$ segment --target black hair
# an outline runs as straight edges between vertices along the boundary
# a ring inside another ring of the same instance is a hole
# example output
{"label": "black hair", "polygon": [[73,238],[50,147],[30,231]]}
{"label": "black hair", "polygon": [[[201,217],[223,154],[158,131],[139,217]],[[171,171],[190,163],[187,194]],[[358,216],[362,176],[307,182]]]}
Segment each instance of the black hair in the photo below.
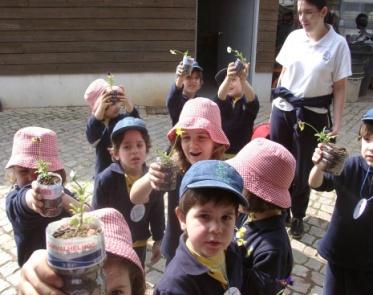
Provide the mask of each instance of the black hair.
{"label": "black hair", "polygon": [[319,11],[320,10],[323,9],[326,5],[327,7],[327,0],[303,0],[306,2],[309,4],[310,4],[317,7]]}
{"label": "black hair", "polygon": [[248,191],[247,198],[249,205],[247,211],[250,213],[261,213],[270,210],[283,210],[285,209],[273,204],[266,201],[254,194]]}
{"label": "black hair", "polygon": [[120,145],[126,132],[130,130],[136,130],[140,132],[145,142],[146,148],[146,153],[148,153],[151,147],[151,141],[148,132],[141,129],[135,128],[129,128],[131,129],[126,129],[122,132],[120,132],[114,136],[112,138],[112,148],[114,151],[118,151],[120,147]]}
{"label": "black hair", "polygon": [[367,136],[369,136],[373,134],[373,120],[366,120],[368,121],[363,121],[359,129],[358,140],[362,140],[360,139],[363,138]]}
{"label": "black hair", "polygon": [[365,13],[361,13],[355,18],[355,22],[358,28],[366,28],[368,24],[368,17]]}

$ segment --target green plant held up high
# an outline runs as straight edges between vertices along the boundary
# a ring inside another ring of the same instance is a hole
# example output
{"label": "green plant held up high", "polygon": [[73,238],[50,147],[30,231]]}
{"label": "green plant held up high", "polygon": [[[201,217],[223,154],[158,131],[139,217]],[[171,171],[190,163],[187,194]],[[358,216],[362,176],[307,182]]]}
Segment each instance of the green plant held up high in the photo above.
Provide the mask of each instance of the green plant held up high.
{"label": "green plant held up high", "polygon": [[314,126],[306,122],[300,121],[299,119],[298,124],[298,125],[301,131],[303,131],[306,125],[313,129],[315,132],[314,136],[317,137],[317,141],[323,143],[328,143],[337,137],[334,135],[329,135],[326,127],[324,127],[322,131],[318,131]]}
{"label": "green plant held up high", "polygon": [[179,50],[175,49],[170,49],[170,53],[174,55],[175,55],[179,54],[184,56],[188,56],[189,53],[188,50],[187,50],[183,52]]}
{"label": "green plant held up high", "polygon": [[243,53],[237,50],[233,49],[229,46],[227,48],[227,52],[229,53],[233,53],[235,57],[239,59],[243,62],[246,63],[246,58],[243,54]]}

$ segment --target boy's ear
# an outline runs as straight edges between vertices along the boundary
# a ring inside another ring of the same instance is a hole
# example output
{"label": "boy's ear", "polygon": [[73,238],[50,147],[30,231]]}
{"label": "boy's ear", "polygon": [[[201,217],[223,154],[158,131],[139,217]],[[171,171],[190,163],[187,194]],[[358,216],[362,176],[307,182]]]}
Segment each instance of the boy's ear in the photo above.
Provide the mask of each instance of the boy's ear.
{"label": "boy's ear", "polygon": [[180,208],[178,207],[175,208],[175,213],[179,221],[181,229],[184,231],[186,230],[186,218],[184,214]]}
{"label": "boy's ear", "polygon": [[117,151],[112,147],[110,148],[108,148],[108,150],[110,154],[113,161],[113,162],[115,161],[119,161],[119,152]]}

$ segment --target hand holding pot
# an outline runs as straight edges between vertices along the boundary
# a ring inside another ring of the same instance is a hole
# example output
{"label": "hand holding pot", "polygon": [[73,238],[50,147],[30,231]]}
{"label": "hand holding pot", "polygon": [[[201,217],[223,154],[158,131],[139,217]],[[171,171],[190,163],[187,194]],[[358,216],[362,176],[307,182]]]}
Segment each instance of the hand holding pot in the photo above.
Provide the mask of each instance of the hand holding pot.
{"label": "hand holding pot", "polygon": [[322,152],[322,148],[323,144],[321,143],[319,143],[317,147],[316,147],[312,157],[312,160],[314,164],[315,165],[319,164],[322,159],[323,154]]}
{"label": "hand holding pot", "polygon": [[57,289],[62,288],[63,282],[62,280],[47,263],[47,251],[44,249],[34,251],[26,263],[23,265],[18,286],[18,294],[22,295],[33,294],[49,294],[62,295],[65,294]]}
{"label": "hand holding pot", "polygon": [[245,82],[247,80],[249,67],[249,63],[242,63],[244,64],[244,68],[239,72],[237,74],[239,77],[241,81],[241,82]]}
{"label": "hand holding pot", "polygon": [[160,190],[161,186],[165,183],[165,177],[166,177],[165,173],[162,172],[162,168],[160,164],[156,162],[154,162],[150,164],[148,172],[149,178],[150,183],[152,188],[156,190]]}
{"label": "hand holding pot", "polygon": [[105,90],[104,90],[102,94],[99,97],[97,103],[98,105],[94,113],[94,115],[96,118],[96,119],[101,121],[104,120],[105,116],[105,112],[107,109],[112,103],[112,97],[111,93]]}
{"label": "hand holding pot", "polygon": [[37,181],[34,181],[33,180],[31,189],[27,190],[25,198],[26,198],[26,203],[29,208],[39,214],[41,214],[43,211],[44,207],[43,198],[41,194],[40,193],[40,188],[38,185]]}

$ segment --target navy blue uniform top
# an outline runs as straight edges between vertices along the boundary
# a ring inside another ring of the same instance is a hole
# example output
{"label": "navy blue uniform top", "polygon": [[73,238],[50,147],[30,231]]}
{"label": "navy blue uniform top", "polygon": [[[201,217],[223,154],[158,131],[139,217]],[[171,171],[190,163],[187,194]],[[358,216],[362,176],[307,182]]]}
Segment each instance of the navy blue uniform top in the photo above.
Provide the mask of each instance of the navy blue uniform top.
{"label": "navy blue uniform top", "polygon": [[253,101],[249,102],[245,96],[240,99],[233,105],[233,97],[227,96],[226,100],[220,100],[217,96],[212,100],[216,102],[219,107],[221,113],[222,125],[224,131],[230,143],[230,148],[225,152],[235,154],[241,150],[251,139],[252,134],[253,130],[254,121],[256,118],[259,111],[259,101],[256,95]]}
{"label": "navy blue uniform top", "polygon": [[135,205],[130,200],[123,170],[119,163],[112,163],[109,167],[97,175],[92,203],[93,208],[96,209],[110,207],[114,208],[121,212],[128,224],[132,235],[133,242],[147,240],[152,235],[154,241],[161,241],[163,236],[165,226],[163,194],[160,192],[153,190],[150,195],[149,202],[143,205],[144,204]]}
{"label": "navy blue uniform top", "polygon": [[183,87],[179,89],[180,88],[177,88],[175,83],[173,83],[173,84],[168,95],[166,99],[166,105],[170,116],[172,121],[172,126],[173,126],[178,122],[180,114],[184,105],[187,101],[189,99],[187,96],[183,95]]}
{"label": "navy blue uniform top", "polygon": [[96,154],[95,175],[102,171],[112,163],[111,156],[108,149],[111,145],[111,134],[117,122],[126,117],[130,116],[138,118],[139,114],[135,107],[132,112],[128,113],[129,112],[119,114],[117,117],[110,120],[107,126],[103,123],[104,122],[99,120],[92,114],[88,119],[86,130],[86,136],[89,143],[95,146]]}
{"label": "navy blue uniform top", "polygon": [[183,175],[178,175],[177,182],[176,190],[168,192],[167,218],[167,224],[166,228],[165,235],[162,241],[161,248],[162,253],[166,258],[169,262],[174,256],[179,243],[179,239],[183,231],[182,231],[177,217],[175,213],[175,209],[179,203],[179,190],[181,182]]}
{"label": "navy blue uniform top", "polygon": [[[360,190],[369,167],[364,159],[360,156],[353,156],[348,159],[340,176],[335,176],[325,172],[322,185],[316,190],[321,191],[330,191],[335,189],[337,197],[332,217],[326,233],[318,245],[318,250],[321,256],[330,262],[338,266],[362,271],[366,270],[373,271],[373,235],[370,230],[373,224],[373,206],[371,202],[367,204],[364,214],[358,220],[353,219],[353,212],[356,205],[360,199]],[[373,194],[373,175],[369,175],[364,186],[362,193],[362,198],[370,198]]]}
{"label": "navy blue uniform top", "polygon": [[245,271],[247,274],[247,279],[244,279],[248,294],[268,295],[277,294],[284,287],[277,281],[287,279],[291,273],[293,265],[293,258],[291,246],[285,227],[284,216],[275,216],[266,219],[253,221],[245,224],[246,231],[244,235],[244,244],[248,255],[245,259]]}
{"label": "navy blue uniform top", "polygon": [[[165,272],[161,279],[157,284],[152,295],[162,294],[187,295],[210,295],[222,295],[226,291],[221,283],[213,278],[208,273],[209,271],[207,267],[199,263],[188,250],[185,243],[185,235],[182,235],[175,256],[166,268]],[[225,252],[226,262],[226,268],[229,287],[235,287],[241,290],[243,282],[243,273],[242,254],[239,248],[232,242]]]}
{"label": "navy blue uniform top", "polygon": [[[61,218],[70,216],[70,214],[63,209],[59,216],[55,217],[44,217],[29,208],[26,203],[26,192],[31,188],[31,184],[30,184],[20,188],[16,185],[6,196],[6,213],[13,227],[15,242],[16,242],[17,250],[18,263],[21,267],[28,259],[35,250],[46,248],[46,239],[45,230],[48,224]],[[65,193],[71,195],[71,193],[65,189]]]}

